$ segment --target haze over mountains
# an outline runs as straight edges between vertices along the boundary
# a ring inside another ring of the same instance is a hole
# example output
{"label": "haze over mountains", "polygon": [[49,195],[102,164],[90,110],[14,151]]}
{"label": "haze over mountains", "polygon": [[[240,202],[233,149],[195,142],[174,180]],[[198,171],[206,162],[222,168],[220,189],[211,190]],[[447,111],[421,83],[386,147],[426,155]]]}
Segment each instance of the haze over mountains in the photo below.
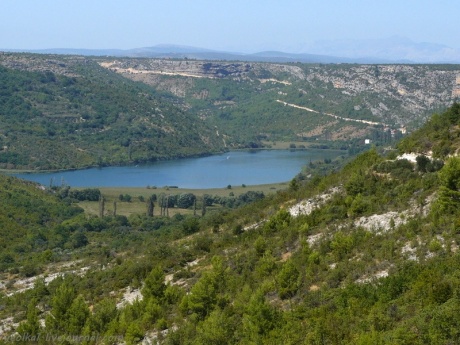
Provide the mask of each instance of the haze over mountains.
{"label": "haze over mountains", "polygon": [[423,42],[415,42],[407,38],[396,36],[382,39],[354,40],[350,39],[346,40],[320,41],[304,49],[316,54],[336,56],[352,59],[376,59],[381,61],[386,60],[399,62],[416,63],[460,63],[460,51],[456,49],[440,44]]}
{"label": "haze over mountains", "polygon": [[181,58],[215,60],[231,60],[277,62],[329,63],[460,63],[460,50],[436,43],[416,42],[403,37],[394,36],[389,38],[379,39],[357,40],[352,39],[342,40],[328,40],[318,41],[310,45],[306,45],[299,52],[266,51],[251,53],[224,51],[188,46],[164,44],[147,47],[128,49],[90,49],[68,48],[58,48],[34,50],[20,49],[13,50],[9,49],[4,51],[24,51],[38,53],[67,54],[95,56],[115,56],[161,58]]}

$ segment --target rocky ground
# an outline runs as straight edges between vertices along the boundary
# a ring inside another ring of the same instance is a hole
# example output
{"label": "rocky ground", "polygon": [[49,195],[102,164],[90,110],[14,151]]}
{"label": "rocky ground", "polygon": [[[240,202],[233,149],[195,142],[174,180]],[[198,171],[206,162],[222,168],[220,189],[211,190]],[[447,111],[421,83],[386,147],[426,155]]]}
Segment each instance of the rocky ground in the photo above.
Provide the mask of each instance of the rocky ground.
{"label": "rocky ground", "polygon": [[[355,104],[356,109],[368,108],[376,118],[403,126],[418,118],[423,119],[431,112],[449,105],[460,93],[460,68],[443,66],[417,65],[312,65],[305,64],[297,66],[289,64],[205,61],[153,59],[119,59],[99,62],[102,66],[132,79],[140,81],[171,92],[180,97],[184,96],[187,89],[191,87],[189,78],[204,78],[258,81],[298,86],[300,92],[309,93],[303,89],[307,86],[327,89],[332,87],[348,98],[361,100],[361,104]],[[173,81],[165,79],[158,79],[158,75],[174,77]]]}

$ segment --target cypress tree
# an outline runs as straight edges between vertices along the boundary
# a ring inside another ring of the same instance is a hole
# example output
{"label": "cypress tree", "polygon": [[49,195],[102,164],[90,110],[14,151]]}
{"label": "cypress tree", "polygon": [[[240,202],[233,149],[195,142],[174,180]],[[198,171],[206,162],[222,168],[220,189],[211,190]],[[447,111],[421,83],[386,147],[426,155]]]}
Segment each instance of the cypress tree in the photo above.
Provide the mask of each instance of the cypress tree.
{"label": "cypress tree", "polygon": [[104,214],[105,202],[104,198],[101,194],[101,196],[99,200],[99,214],[100,218],[103,218]]}

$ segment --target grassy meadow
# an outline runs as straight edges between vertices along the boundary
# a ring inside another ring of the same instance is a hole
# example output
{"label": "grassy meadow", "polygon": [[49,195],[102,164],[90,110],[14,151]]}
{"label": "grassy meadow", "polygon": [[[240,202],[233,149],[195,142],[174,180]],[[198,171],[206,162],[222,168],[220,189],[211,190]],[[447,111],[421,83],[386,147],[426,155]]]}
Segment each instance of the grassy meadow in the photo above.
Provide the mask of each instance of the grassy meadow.
{"label": "grassy meadow", "polygon": [[[159,188],[131,187],[101,187],[99,188],[105,200],[105,214],[113,214],[114,206],[114,202],[116,202],[116,214],[128,216],[132,214],[138,214],[145,213],[147,209],[145,201],[153,194],[160,195],[163,193],[167,195],[176,195],[184,193],[193,193],[199,200],[204,194],[222,196],[229,196],[231,192],[236,197],[249,191],[255,191],[262,192],[266,195],[288,188],[288,182],[271,184],[243,186],[233,186],[230,188],[195,189],[175,188],[169,188],[165,187]],[[93,201],[80,201],[79,206],[83,208],[88,215],[99,215],[99,202]],[[177,213],[184,214],[193,214],[193,209],[169,208],[169,215],[172,216]],[[131,196],[131,201],[120,201],[119,195],[127,195]],[[159,214],[158,202],[155,202],[155,215]],[[208,210],[221,207],[218,205],[207,207]],[[202,212],[199,208],[196,212]]]}

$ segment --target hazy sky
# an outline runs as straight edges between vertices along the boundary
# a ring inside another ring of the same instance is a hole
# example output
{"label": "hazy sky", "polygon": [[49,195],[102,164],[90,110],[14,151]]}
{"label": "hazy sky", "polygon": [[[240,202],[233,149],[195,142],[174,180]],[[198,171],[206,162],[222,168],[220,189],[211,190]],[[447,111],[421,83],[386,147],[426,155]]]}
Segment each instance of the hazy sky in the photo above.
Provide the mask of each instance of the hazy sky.
{"label": "hazy sky", "polygon": [[307,0],[148,0],[1,0],[0,21],[0,49],[91,48],[117,48],[124,49],[153,46],[159,44],[173,44],[250,53],[263,50],[280,50],[288,52],[306,52],[307,45],[320,40],[385,38],[396,35],[408,38],[416,42],[427,42],[444,44],[453,48],[460,48],[460,31],[459,24],[460,0]]}

